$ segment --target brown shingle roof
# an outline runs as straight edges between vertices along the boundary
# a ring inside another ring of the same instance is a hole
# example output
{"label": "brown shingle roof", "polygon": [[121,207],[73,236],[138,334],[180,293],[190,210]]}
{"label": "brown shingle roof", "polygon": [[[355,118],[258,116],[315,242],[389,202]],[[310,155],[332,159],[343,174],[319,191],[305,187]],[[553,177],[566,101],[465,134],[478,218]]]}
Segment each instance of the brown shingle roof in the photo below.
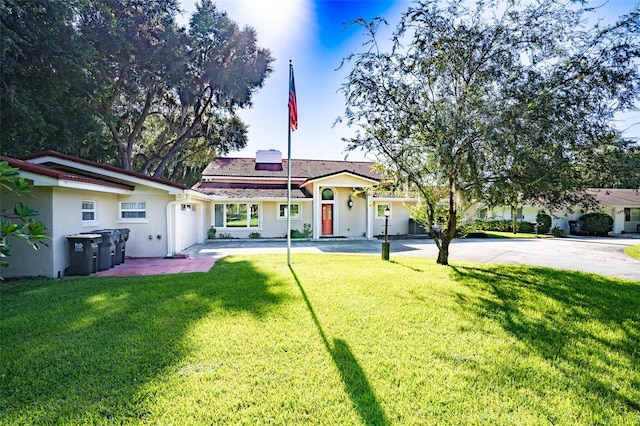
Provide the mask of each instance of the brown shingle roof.
{"label": "brown shingle roof", "polygon": [[[208,182],[198,182],[192,189],[208,195],[232,198],[242,198],[246,199],[257,198],[287,198],[287,184],[261,184],[239,183],[228,184]],[[291,197],[297,199],[306,198],[310,198],[310,194],[302,190],[296,185],[292,185]]]}
{"label": "brown shingle roof", "polygon": [[[303,160],[293,159],[291,162],[291,174],[292,178],[312,179],[331,175],[343,172],[349,172],[370,179],[379,180],[383,177],[381,172],[373,169],[374,163],[368,162],[339,161],[329,160]],[[202,177],[248,177],[271,178],[287,178],[287,160],[282,160],[282,170],[256,170],[255,158],[240,158],[218,157],[211,161],[202,172]]]}
{"label": "brown shingle roof", "polygon": [[587,193],[592,194],[601,205],[620,206],[640,206],[640,192],[636,189],[618,189],[596,188],[587,189]]}

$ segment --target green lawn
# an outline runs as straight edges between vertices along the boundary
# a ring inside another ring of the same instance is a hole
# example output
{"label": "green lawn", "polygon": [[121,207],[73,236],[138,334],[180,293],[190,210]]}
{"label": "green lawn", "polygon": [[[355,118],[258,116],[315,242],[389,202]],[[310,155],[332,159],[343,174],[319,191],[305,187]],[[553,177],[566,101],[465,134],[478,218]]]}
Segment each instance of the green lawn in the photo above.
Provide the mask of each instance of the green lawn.
{"label": "green lawn", "polygon": [[429,260],[402,257],[386,263],[373,256],[292,255],[293,268],[287,268],[285,255],[236,256],[223,259],[208,273],[122,278],[91,277],[60,280],[29,280],[0,284],[0,424],[151,424],[155,425],[278,424],[525,425],[638,425],[640,413],[640,283],[586,274],[531,267],[459,263],[444,268]]}
{"label": "green lawn", "polygon": [[624,251],[629,255],[635,258],[640,260],[640,245],[634,245],[636,246],[631,246],[625,247]]}

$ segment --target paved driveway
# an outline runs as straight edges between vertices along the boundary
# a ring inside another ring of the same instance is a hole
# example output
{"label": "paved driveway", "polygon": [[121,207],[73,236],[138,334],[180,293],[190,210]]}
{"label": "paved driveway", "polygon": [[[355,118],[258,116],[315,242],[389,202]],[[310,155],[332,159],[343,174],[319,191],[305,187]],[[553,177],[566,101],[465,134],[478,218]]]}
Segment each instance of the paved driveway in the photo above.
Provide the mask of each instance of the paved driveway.
{"label": "paved driveway", "polygon": [[[454,240],[450,248],[450,260],[465,260],[483,263],[499,263],[522,264],[595,273],[640,281],[640,262],[623,253],[625,246],[640,244],[640,239],[603,237],[577,238],[566,238],[514,239],[470,239]],[[190,255],[194,257],[206,256],[219,257],[236,254],[286,253],[286,240],[218,240],[195,246],[190,251]],[[291,250],[292,256],[298,253],[344,253],[381,254],[381,242],[377,240],[358,240],[300,241],[293,240]],[[431,240],[391,240],[391,256],[410,256],[430,258],[437,258],[437,248]]]}

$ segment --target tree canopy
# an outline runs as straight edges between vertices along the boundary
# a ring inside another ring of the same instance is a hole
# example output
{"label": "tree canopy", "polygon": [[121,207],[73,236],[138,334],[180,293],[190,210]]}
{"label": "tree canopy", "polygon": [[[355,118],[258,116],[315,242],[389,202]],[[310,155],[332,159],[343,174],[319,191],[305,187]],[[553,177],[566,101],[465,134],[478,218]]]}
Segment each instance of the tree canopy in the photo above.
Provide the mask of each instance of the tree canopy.
{"label": "tree canopy", "polygon": [[8,53],[1,60],[2,72],[0,104],[3,124],[0,128],[3,154],[17,155],[41,149],[53,149],[155,176],[184,181],[200,170],[210,157],[244,147],[247,139],[247,127],[236,114],[238,109],[250,107],[253,94],[260,89],[271,72],[273,59],[269,50],[259,47],[255,30],[249,27],[241,28],[209,0],[200,1],[187,29],[181,28],[176,21],[179,5],[177,0],[163,0],[144,2],[137,0],[38,0],[34,1],[6,0],[7,7],[0,11],[0,31]]}
{"label": "tree canopy", "polygon": [[609,144],[622,140],[610,121],[616,113],[632,108],[638,99],[640,76],[638,69],[640,14],[637,8],[610,25],[589,24],[588,17],[593,10],[569,1],[543,0],[529,2],[490,0],[473,4],[460,0],[442,1],[418,1],[404,13],[387,50],[377,38],[382,20],[358,21],[368,32],[364,52],[349,55],[342,66],[352,65],[343,87],[347,105],[344,119],[358,130],[357,135],[347,141],[349,150],[364,150],[373,154],[403,181],[408,181],[420,195],[425,225],[439,248],[438,263],[448,264],[449,244],[456,234],[459,215],[466,203],[477,200],[511,205],[515,202],[534,201],[556,206],[584,200],[585,167],[605,141]]}

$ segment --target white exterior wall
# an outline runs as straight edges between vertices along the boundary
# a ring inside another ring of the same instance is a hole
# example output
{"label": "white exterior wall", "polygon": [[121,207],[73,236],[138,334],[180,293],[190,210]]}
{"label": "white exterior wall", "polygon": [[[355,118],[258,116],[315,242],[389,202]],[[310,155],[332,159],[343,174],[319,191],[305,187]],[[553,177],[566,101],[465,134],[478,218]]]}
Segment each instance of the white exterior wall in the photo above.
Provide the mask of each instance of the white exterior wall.
{"label": "white exterior wall", "polygon": [[[275,200],[264,201],[248,200],[230,199],[212,201],[209,206],[209,217],[206,228],[208,229],[215,224],[215,204],[244,203],[255,204],[259,204],[259,226],[255,228],[245,228],[220,226],[216,227],[216,238],[220,238],[220,234],[228,234],[232,238],[238,238],[247,239],[253,233],[259,233],[261,238],[286,238],[287,234],[287,222],[286,218],[279,218],[279,205],[287,203],[286,199],[274,201]],[[313,224],[313,202],[309,199],[292,199],[290,204],[299,204],[300,208],[300,218],[291,218],[291,229],[302,232],[304,228],[304,224]]]}
{"label": "white exterior wall", "polygon": [[[167,206],[170,202],[175,201],[175,197],[169,195],[163,191],[149,189],[144,191],[138,191],[131,195],[123,195],[119,196],[114,206],[115,210],[113,228],[130,228],[129,239],[126,244],[125,257],[163,257],[167,255]],[[142,220],[125,219],[119,220],[119,202],[146,202],[146,219]],[[175,208],[172,215],[175,219]]]}
{"label": "white exterior wall", "polygon": [[[350,187],[339,187],[334,189],[335,198],[334,201],[334,234],[347,237],[365,237],[367,229],[366,204],[366,199],[362,196],[356,198],[352,195],[353,189]],[[353,206],[350,210],[347,204],[350,194]],[[323,203],[326,201],[320,201]]]}
{"label": "white exterior wall", "polygon": [[410,213],[403,201],[396,201],[388,199],[374,199],[373,204],[371,209],[373,225],[373,235],[384,235],[385,229],[385,217],[379,218],[376,213],[378,204],[389,204],[390,208],[390,214],[388,222],[388,235],[404,235],[409,233],[409,225]]}
{"label": "white exterior wall", "polygon": [[[64,242],[54,236],[52,241],[45,241],[49,247],[41,245],[39,250],[35,251],[27,242],[20,238],[9,238],[11,256],[6,259],[10,266],[5,268],[0,268],[0,275],[5,278],[27,276],[42,276],[52,278],[57,276],[56,269],[54,265],[54,253],[63,246]],[[12,213],[15,204],[20,201],[41,213],[32,219],[44,223],[47,227],[47,234],[53,236],[56,231],[51,213],[52,197],[51,188],[33,188],[32,192],[35,198],[18,197],[10,193],[0,194],[0,208]]]}

